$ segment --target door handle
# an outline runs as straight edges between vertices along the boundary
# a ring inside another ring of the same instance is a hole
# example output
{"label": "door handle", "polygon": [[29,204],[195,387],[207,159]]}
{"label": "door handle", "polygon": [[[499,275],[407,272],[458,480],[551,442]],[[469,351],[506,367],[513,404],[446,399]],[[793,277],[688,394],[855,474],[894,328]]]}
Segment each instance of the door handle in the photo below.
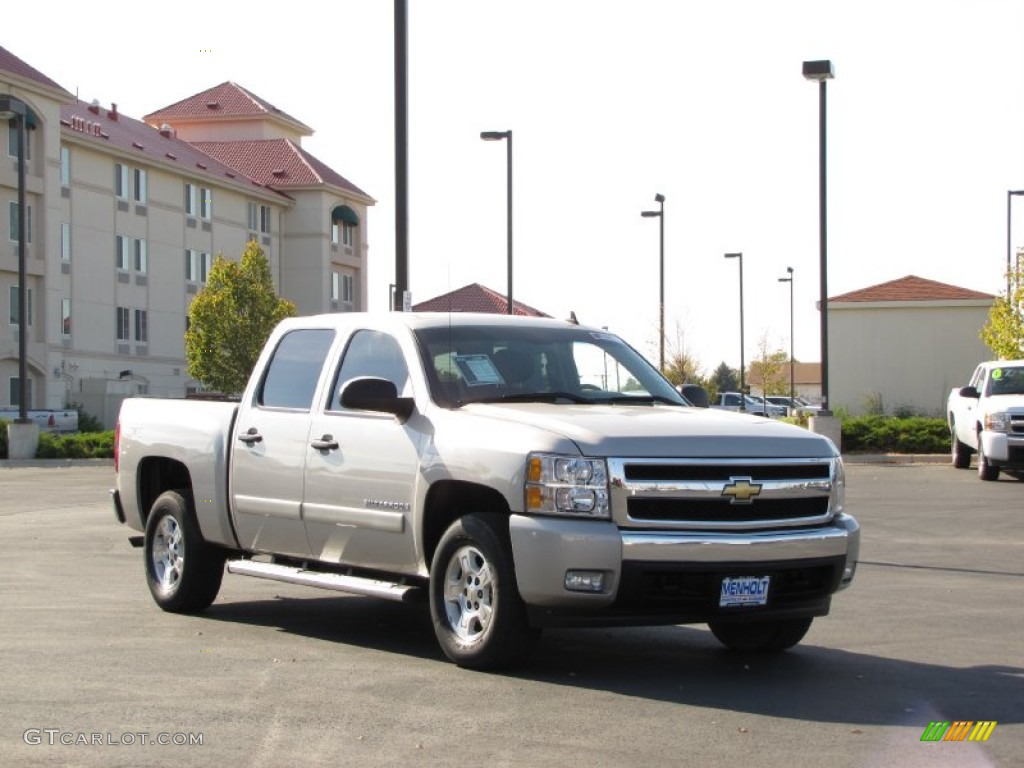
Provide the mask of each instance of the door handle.
{"label": "door handle", "polygon": [[339,448],[338,442],[329,434],[325,434],[320,439],[311,441],[311,446],[316,449],[322,451],[335,450]]}
{"label": "door handle", "polygon": [[238,435],[237,439],[245,444],[250,445],[261,442],[263,440],[263,436],[259,433],[255,427],[251,427],[244,433]]}

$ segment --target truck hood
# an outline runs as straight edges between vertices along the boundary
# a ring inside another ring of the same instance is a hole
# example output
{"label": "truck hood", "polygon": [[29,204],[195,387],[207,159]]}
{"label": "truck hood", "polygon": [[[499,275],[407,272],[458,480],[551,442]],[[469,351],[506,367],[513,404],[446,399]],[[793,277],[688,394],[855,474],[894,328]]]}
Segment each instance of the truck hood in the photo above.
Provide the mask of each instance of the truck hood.
{"label": "truck hood", "polygon": [[829,439],[796,426],[761,417],[724,411],[660,405],[588,405],[537,403],[493,404],[472,403],[460,409],[477,417],[522,425],[527,424],[562,436],[574,442],[585,455],[615,457],[774,458],[821,458],[839,454]]}

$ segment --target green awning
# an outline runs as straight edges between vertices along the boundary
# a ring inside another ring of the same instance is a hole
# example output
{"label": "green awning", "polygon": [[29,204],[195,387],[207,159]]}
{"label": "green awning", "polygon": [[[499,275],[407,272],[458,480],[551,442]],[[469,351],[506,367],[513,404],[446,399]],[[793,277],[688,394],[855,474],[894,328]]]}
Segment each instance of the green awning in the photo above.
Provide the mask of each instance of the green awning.
{"label": "green awning", "polygon": [[332,222],[343,222],[355,225],[359,225],[360,221],[358,216],[353,209],[346,205],[338,205],[332,211],[331,216]]}

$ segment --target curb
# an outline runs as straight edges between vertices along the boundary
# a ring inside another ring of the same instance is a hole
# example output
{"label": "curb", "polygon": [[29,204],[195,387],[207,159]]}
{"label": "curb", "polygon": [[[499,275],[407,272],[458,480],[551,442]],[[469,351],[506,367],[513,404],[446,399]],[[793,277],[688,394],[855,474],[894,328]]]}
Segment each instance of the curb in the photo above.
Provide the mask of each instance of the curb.
{"label": "curb", "polygon": [[949,454],[842,454],[843,461],[847,464],[944,464],[951,461]]}
{"label": "curb", "polygon": [[104,459],[12,459],[0,460],[0,469],[5,468],[57,468],[113,466],[113,459]]}

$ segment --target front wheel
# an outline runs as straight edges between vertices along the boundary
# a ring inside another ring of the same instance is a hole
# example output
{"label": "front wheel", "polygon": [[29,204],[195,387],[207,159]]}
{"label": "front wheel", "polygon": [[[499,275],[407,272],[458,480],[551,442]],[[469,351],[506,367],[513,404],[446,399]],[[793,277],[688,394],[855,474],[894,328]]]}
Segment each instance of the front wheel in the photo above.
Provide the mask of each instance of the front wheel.
{"label": "front wheel", "polygon": [[1000,471],[999,467],[991,465],[984,453],[984,447],[980,431],[978,434],[978,449],[977,453],[978,475],[981,480],[986,481],[993,481],[998,479]]}
{"label": "front wheel", "polygon": [[165,611],[177,613],[190,613],[202,611],[212,603],[218,593],[223,576],[225,557],[224,552],[204,542],[196,523],[191,504],[191,492],[184,490],[162,493],[152,505],[145,531],[144,546],[147,582],[155,602]]}
{"label": "front wheel", "polygon": [[789,649],[801,641],[811,626],[812,618],[782,619],[740,623],[726,622],[709,622],[710,630],[720,642],[731,650],[740,651],[776,652]]}
{"label": "front wheel", "polygon": [[439,543],[432,562],[430,577],[430,608],[436,635],[444,654],[461,667],[487,669],[507,666],[525,656],[532,649],[540,632],[529,627],[525,607],[517,591],[510,543],[499,527],[508,521],[500,517],[470,514],[456,521],[447,530]]}

